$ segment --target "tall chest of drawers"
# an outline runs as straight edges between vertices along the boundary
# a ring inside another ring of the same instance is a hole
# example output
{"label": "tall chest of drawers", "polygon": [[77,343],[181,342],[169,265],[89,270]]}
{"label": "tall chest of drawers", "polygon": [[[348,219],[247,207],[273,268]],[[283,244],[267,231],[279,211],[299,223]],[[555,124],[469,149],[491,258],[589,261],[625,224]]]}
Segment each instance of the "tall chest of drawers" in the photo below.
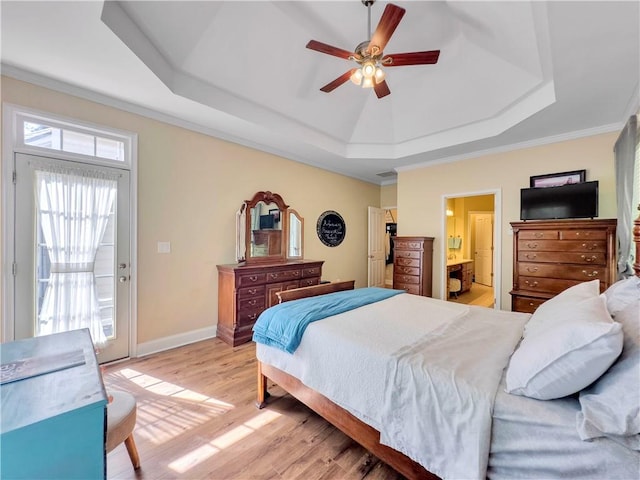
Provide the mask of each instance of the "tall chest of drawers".
{"label": "tall chest of drawers", "polygon": [[430,297],[432,296],[432,275],[433,237],[394,237],[394,246],[393,288],[398,289],[405,290],[409,293]]}
{"label": "tall chest of drawers", "polygon": [[278,303],[276,293],[285,290],[315,285],[319,284],[322,273],[323,261],[302,260],[273,264],[258,264],[252,265],[238,264],[218,265],[218,317],[217,336],[229,345],[236,346],[252,339],[252,328],[259,315],[267,308]]}
{"label": "tall chest of drawers", "polygon": [[513,236],[513,276],[512,311],[532,313],[541,304],[566,289],[579,283],[596,279],[600,280],[600,290],[603,291],[615,281],[616,273],[615,240],[616,219],[596,219],[592,220],[567,220],[512,222]]}

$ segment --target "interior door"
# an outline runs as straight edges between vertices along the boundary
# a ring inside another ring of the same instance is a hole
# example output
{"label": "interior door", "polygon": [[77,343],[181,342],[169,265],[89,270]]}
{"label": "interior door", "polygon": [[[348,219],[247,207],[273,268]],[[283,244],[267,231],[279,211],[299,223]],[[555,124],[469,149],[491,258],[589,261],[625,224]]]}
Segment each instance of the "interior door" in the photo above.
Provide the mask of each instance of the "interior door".
{"label": "interior door", "polygon": [[368,211],[368,286],[385,288],[385,270],[386,266],[385,259],[385,210],[369,206]]}
{"label": "interior door", "polygon": [[[16,172],[15,193],[15,309],[14,328],[15,340],[80,328],[96,328],[92,333],[92,338],[99,334],[98,358],[101,363],[129,356],[130,316],[130,236],[129,213],[129,171],[33,155],[16,154],[14,167]],[[79,218],[88,216],[72,200],[84,197],[71,192],[80,188],[91,197],[100,189],[109,193],[110,202],[104,203],[101,227],[88,223],[80,224]],[[52,250],[78,250],[68,238],[83,238],[93,233],[96,239],[91,261],[82,264],[55,260]],[[55,200],[42,200],[49,195],[43,187],[42,172],[52,172],[66,178],[67,183],[51,181],[49,185],[58,193]],[[90,279],[91,299],[84,303],[80,301],[84,294],[74,274]],[[50,224],[55,220],[59,233],[52,241]],[[108,179],[107,183],[98,186],[90,180]],[[53,280],[67,274],[66,281]],[[84,234],[73,234],[73,230],[82,230]],[[57,281],[58,291],[52,288]]]}
{"label": "interior door", "polygon": [[475,282],[488,286],[493,286],[493,214],[474,214],[475,234],[475,247],[474,256]]}

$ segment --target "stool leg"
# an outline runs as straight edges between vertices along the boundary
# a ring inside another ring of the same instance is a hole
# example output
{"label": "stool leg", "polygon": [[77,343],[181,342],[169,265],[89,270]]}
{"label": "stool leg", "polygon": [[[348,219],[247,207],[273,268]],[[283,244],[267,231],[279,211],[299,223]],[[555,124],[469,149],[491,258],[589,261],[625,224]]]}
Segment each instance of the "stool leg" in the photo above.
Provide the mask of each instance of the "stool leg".
{"label": "stool leg", "polygon": [[136,445],[134,439],[132,432],[125,440],[124,442],[132,463],[135,470],[140,469],[140,460]]}

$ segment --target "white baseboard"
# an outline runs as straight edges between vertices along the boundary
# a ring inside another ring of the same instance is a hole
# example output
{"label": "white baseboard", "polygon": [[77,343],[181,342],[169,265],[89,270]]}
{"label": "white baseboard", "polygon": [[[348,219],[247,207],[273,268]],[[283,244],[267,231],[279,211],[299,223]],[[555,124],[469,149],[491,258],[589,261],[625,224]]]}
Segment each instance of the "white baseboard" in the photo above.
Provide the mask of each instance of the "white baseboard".
{"label": "white baseboard", "polygon": [[136,350],[136,357],[141,357],[152,354],[211,338],[216,337],[217,333],[217,325],[204,328],[162,338],[138,344]]}

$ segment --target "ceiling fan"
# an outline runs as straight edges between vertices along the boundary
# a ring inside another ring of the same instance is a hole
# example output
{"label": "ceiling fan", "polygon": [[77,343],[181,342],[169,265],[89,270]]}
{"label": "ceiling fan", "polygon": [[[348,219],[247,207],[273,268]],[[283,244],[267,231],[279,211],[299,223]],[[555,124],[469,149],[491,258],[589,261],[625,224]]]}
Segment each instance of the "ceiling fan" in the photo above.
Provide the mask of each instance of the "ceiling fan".
{"label": "ceiling fan", "polygon": [[372,37],[371,34],[371,6],[376,0],[360,0],[368,8],[368,31],[369,39],[359,44],[353,52],[345,50],[314,40],[309,41],[306,48],[355,62],[359,65],[359,68],[353,68],[320,89],[324,92],[329,93],[349,80],[365,88],[373,88],[378,98],[385,97],[391,93],[385,79],[385,73],[381,66],[390,67],[429,64],[434,64],[438,61],[440,50],[425,51],[385,55],[383,51],[405,13],[405,9],[388,3]]}

